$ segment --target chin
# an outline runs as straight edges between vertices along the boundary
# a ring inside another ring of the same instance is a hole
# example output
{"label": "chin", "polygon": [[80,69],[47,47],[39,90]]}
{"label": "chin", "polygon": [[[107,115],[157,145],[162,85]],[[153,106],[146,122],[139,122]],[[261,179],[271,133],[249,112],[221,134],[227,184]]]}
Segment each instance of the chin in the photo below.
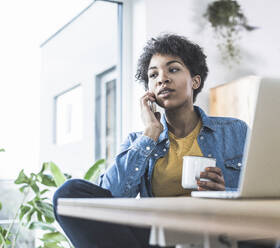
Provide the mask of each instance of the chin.
{"label": "chin", "polygon": [[170,104],[161,104],[163,105],[158,105],[160,106],[165,110],[170,110],[178,108],[178,105]]}
{"label": "chin", "polygon": [[166,103],[158,99],[157,98],[156,104],[157,102],[157,105],[164,109],[167,109],[170,104],[171,103]]}
{"label": "chin", "polygon": [[182,108],[186,108],[190,103],[186,102],[181,103],[169,102],[163,103],[165,102],[162,102],[158,105],[160,106],[165,110],[174,110]]}

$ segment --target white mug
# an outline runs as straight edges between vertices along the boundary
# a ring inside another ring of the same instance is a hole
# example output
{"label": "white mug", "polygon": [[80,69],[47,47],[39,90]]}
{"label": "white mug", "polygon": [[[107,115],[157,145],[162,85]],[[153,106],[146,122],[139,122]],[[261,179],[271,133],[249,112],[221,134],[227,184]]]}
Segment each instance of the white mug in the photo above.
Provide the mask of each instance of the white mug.
{"label": "white mug", "polygon": [[183,188],[188,189],[197,189],[198,186],[196,180],[199,179],[203,181],[209,181],[208,179],[202,178],[200,179],[200,173],[206,170],[205,169],[205,168],[210,167],[215,167],[216,165],[216,159],[212,158],[203,157],[197,156],[184,156],[183,158],[182,179],[182,184]]}

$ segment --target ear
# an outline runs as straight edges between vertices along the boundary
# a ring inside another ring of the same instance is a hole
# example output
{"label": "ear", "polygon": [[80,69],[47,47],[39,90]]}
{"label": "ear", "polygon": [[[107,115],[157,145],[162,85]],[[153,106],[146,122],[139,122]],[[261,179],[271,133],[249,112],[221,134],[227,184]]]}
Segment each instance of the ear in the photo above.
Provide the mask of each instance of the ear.
{"label": "ear", "polygon": [[192,80],[192,89],[194,90],[199,88],[201,84],[201,79],[200,75],[197,75],[193,77]]}

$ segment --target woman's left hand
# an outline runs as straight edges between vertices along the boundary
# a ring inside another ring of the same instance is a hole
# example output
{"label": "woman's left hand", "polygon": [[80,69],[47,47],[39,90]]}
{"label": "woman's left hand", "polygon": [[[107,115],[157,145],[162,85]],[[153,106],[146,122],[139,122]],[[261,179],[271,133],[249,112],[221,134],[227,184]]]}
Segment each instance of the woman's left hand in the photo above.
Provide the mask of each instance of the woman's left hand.
{"label": "woman's left hand", "polygon": [[198,188],[199,191],[223,191],[225,190],[225,183],[221,168],[215,167],[208,167],[204,170],[206,171],[200,173],[200,178],[210,179],[210,181],[203,181],[197,180]]}

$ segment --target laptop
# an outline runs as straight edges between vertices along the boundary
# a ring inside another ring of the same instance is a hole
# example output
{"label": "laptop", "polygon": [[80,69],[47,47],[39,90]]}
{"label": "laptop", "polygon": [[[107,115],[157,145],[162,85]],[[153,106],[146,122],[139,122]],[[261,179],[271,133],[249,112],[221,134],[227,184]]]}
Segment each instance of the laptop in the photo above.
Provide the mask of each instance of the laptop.
{"label": "laptop", "polygon": [[243,159],[243,166],[240,173],[239,185],[237,191],[194,191],[191,193],[192,197],[219,198],[273,198],[280,197],[280,79],[262,78],[259,83],[258,91],[254,114],[252,129],[248,130],[245,145]]}

